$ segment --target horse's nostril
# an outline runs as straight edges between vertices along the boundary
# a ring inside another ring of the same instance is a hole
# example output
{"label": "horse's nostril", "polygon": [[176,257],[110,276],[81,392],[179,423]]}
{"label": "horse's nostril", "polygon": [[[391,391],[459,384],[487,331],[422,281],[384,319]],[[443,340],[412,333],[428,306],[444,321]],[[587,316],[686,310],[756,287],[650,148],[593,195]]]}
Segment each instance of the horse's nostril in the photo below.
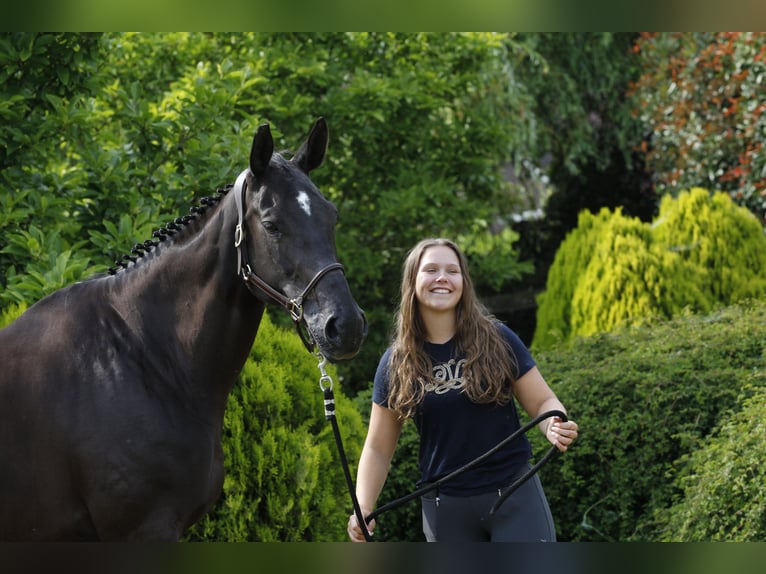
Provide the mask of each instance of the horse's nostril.
{"label": "horse's nostril", "polygon": [[340,338],[341,334],[337,326],[337,321],[335,317],[331,317],[327,322],[325,328],[325,335],[327,339],[333,343],[338,343]]}
{"label": "horse's nostril", "polygon": [[325,324],[324,333],[326,340],[333,345],[339,347],[350,347],[357,348],[367,336],[368,328],[368,322],[365,313],[361,312],[355,317],[331,316]]}

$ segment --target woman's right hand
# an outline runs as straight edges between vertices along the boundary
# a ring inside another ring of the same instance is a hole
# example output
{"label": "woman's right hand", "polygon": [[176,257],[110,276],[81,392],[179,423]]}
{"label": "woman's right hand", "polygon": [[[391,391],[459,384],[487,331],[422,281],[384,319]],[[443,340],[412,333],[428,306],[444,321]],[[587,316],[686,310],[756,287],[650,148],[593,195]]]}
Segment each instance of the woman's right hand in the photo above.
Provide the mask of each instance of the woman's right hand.
{"label": "woman's right hand", "polygon": [[[351,540],[354,542],[366,542],[365,536],[356,516],[356,514],[352,514],[349,518],[348,522],[347,531]],[[372,536],[375,525],[375,520],[373,519],[367,526],[368,533]],[[366,515],[370,513],[365,513]]]}

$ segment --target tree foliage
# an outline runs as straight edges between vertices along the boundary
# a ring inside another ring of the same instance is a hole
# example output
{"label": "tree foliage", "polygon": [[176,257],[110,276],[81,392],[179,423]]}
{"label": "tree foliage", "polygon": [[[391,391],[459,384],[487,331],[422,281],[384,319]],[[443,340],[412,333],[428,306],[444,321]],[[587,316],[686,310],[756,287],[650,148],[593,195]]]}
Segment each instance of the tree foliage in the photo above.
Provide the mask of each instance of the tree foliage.
{"label": "tree foliage", "polygon": [[698,187],[724,190],[766,222],[766,160],[762,149],[766,140],[766,98],[762,87],[766,71],[766,34],[753,32],[708,33],[644,33],[636,43],[635,50],[641,56],[643,72],[632,87],[631,94],[635,112],[652,136],[641,145],[648,164],[654,172],[658,191],[662,194]]}
{"label": "tree foliage", "polygon": [[384,343],[397,287],[389,278],[398,275],[403,252],[425,235],[461,236],[472,254],[477,284],[497,289],[528,272],[531,266],[521,263],[514,243],[519,237],[502,218],[517,199],[499,169],[522,151],[530,120],[520,109],[529,96],[508,80],[512,64],[523,55],[518,43],[510,34],[262,33],[212,34],[193,33],[135,34],[20,34],[0,36],[0,60],[7,82],[1,85],[3,124],[0,134],[4,146],[0,230],[6,241],[0,248],[0,304],[35,299],[67,282],[103,269],[198,197],[232,181],[245,164],[255,126],[270,122],[278,149],[294,150],[315,117],[326,116],[332,132],[327,164],[312,174],[323,192],[339,206],[338,251],[357,299],[370,316],[371,336],[362,359],[344,367],[348,384],[365,385],[374,357]]}

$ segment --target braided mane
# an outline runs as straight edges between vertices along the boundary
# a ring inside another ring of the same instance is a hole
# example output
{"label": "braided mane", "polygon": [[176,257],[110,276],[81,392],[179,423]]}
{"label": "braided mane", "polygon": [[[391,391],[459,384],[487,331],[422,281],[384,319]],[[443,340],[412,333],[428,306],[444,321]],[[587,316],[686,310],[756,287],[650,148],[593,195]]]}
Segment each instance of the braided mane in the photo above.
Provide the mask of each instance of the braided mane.
{"label": "braided mane", "polygon": [[108,269],[109,275],[114,275],[121,269],[125,269],[131,263],[135,263],[144,256],[167,239],[183,230],[188,224],[207,212],[208,209],[218,204],[223,197],[233,188],[233,184],[228,184],[224,187],[216,190],[216,195],[202,198],[197,205],[190,208],[190,213],[175,219],[155,230],[152,235],[153,238],[140,243],[136,243],[129,253],[116,260],[113,266]]}

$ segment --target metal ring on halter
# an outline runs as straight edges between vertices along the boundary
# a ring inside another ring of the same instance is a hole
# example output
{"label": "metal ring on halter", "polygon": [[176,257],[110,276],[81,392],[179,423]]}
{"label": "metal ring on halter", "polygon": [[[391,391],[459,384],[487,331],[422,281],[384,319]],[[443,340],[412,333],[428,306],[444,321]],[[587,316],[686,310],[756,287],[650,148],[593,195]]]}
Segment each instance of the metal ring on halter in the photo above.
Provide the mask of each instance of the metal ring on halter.
{"label": "metal ring on halter", "polygon": [[291,316],[292,320],[296,323],[302,321],[303,317],[302,297],[298,297],[289,301],[289,305],[287,309]]}

